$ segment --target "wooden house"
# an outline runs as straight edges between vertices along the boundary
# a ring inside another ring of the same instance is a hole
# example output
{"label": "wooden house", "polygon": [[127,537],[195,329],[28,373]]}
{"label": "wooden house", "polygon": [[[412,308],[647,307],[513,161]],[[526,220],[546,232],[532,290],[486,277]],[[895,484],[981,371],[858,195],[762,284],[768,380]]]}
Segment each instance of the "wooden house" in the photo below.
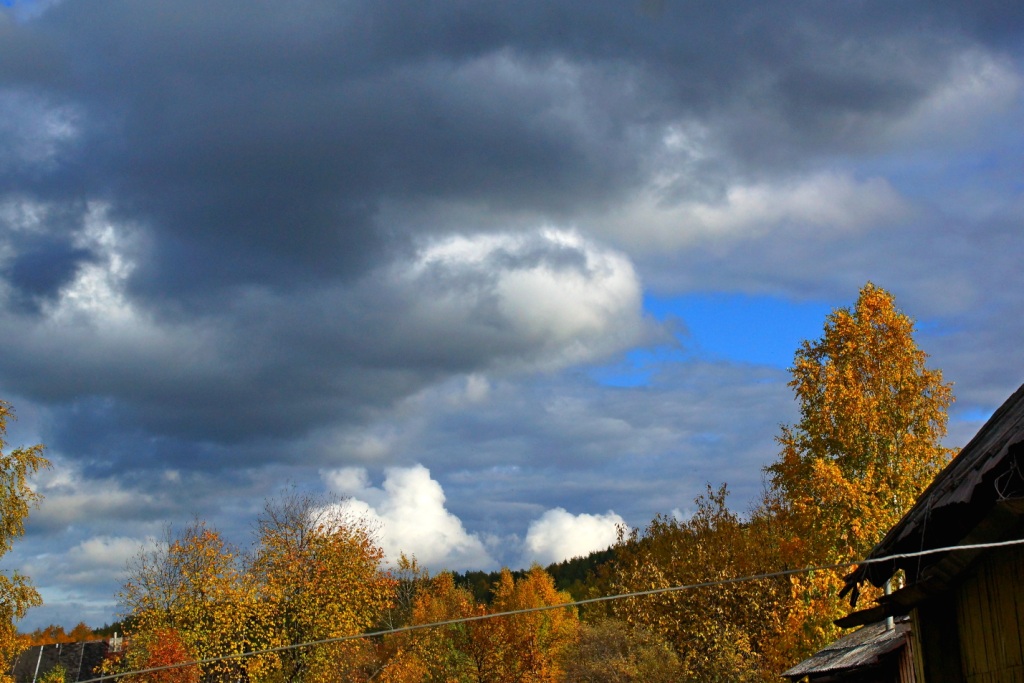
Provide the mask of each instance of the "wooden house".
{"label": "wooden house", "polygon": [[[880,600],[876,606],[854,613],[835,623],[845,627],[876,623],[888,616],[910,616],[910,645],[917,683],[1024,683],[1024,545],[1013,543],[1024,536],[1024,385],[1001,406],[964,449],[947,466],[870,554],[868,560],[896,557],[882,562],[862,564],[846,578],[845,592],[851,592],[855,604],[859,584],[867,580],[879,588],[894,577],[904,585]],[[1001,547],[973,548],[968,545],[1008,543]],[[923,552],[951,547],[958,549],[919,555]]]}

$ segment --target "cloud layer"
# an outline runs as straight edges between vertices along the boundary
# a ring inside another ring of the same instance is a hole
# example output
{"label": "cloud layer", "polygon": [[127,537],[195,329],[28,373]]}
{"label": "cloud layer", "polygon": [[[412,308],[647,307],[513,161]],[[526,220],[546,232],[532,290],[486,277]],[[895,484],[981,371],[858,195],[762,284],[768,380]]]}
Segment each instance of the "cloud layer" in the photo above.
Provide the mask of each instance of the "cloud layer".
{"label": "cloud layer", "polygon": [[[642,525],[656,513],[687,508],[706,481],[728,480],[741,507],[756,497],[779,423],[795,419],[784,367],[746,362],[705,344],[692,321],[651,313],[651,301],[720,294],[788,305],[846,306],[867,279],[889,288],[920,324],[922,345],[956,385],[955,442],[1017,386],[1024,321],[1020,311],[1024,52],[1024,12],[1011,3],[869,2],[847,5],[781,0],[755,6],[743,2],[431,3],[100,0],[25,1],[0,11],[0,376],[0,395],[20,410],[11,443],[45,441],[57,468],[37,483],[47,497],[11,562],[29,568],[71,622],[110,614],[117,573],[98,558],[121,556],[127,540],[157,536],[161,525],[203,515],[240,543],[262,500],[285,483],[350,494],[388,530],[389,549],[407,545],[433,562],[463,565],[544,561],[605,543],[616,522]],[[771,332],[751,322],[746,328],[749,346]]]}

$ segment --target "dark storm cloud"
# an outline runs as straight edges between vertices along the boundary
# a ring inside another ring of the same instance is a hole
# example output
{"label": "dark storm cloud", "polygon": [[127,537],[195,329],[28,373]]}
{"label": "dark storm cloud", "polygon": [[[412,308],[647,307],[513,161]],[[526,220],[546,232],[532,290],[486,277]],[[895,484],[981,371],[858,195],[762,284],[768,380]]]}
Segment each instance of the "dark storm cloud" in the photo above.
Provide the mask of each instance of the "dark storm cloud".
{"label": "dark storm cloud", "polygon": [[66,76],[60,56],[47,35],[16,25],[13,19],[5,13],[0,13],[0,45],[4,46],[0,53],[0,84],[7,86],[21,84],[54,84]]}
{"label": "dark storm cloud", "polygon": [[[27,319],[15,312],[0,320],[11,329],[20,327],[0,361],[5,383],[56,406],[52,445],[141,467],[186,466],[212,470],[303,456],[278,440],[295,438],[320,425],[361,422],[390,407],[396,400],[448,375],[514,366],[561,365],[560,346],[571,340],[580,359],[619,348],[644,333],[637,309],[640,291],[628,262],[616,255],[581,244],[560,244],[549,237],[507,237],[481,245],[467,241],[465,248],[479,250],[480,260],[447,258],[381,270],[349,287],[327,286],[292,297],[257,289],[238,292],[233,298],[219,302],[217,314],[190,319],[179,314],[161,322],[115,298],[96,303],[111,320],[95,319],[89,307],[66,314],[55,335],[52,321]],[[535,329],[546,313],[521,309],[519,289],[551,286],[547,274],[590,285],[587,292],[548,303],[566,315]],[[253,448],[230,451],[222,445],[256,444]]]}
{"label": "dark storm cloud", "polygon": [[[53,171],[51,181],[64,192],[102,197],[111,202],[114,216],[142,225],[153,238],[146,262],[131,279],[135,293],[202,308],[210,289],[252,282],[292,288],[317,279],[356,276],[406,242],[408,226],[380,224],[379,209],[390,200],[480,201],[498,211],[516,208],[565,217],[578,202],[606,202],[644,181],[639,172],[654,140],[642,134],[679,118],[714,116],[719,137],[743,163],[774,164],[804,147],[858,147],[877,121],[913,105],[948,65],[949,44],[969,43],[958,16],[816,3],[777,4],[759,9],[719,3],[668,3],[655,17],[625,3],[550,4],[279,3],[62,2],[38,20],[5,31],[40,48],[71,80],[35,75],[37,86],[81,109],[77,156]],[[24,68],[9,67],[7,79],[25,79]]]}
{"label": "dark storm cloud", "polygon": [[43,302],[53,300],[64,286],[70,283],[77,273],[80,266],[93,260],[93,255],[91,251],[47,238],[25,240],[17,250],[17,256],[2,271],[8,282],[14,289],[13,302],[16,307],[23,310],[37,311]]}

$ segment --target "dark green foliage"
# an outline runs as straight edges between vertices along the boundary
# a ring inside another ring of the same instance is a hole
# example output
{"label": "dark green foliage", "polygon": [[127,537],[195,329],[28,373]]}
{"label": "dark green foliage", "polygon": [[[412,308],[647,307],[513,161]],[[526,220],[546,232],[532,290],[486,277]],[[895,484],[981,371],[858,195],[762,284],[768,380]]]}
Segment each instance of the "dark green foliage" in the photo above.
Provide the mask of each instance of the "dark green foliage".
{"label": "dark green foliage", "polygon": [[133,625],[133,621],[131,617],[121,620],[117,620],[110,624],[105,624],[101,627],[92,630],[96,635],[104,638],[113,636],[115,634],[124,635],[126,631],[131,630]]}
{"label": "dark green foliage", "polygon": [[[592,584],[599,568],[614,559],[615,553],[614,549],[610,548],[605,550],[595,551],[584,557],[578,557],[549,565],[544,569],[554,579],[556,590],[569,592],[575,600],[583,599],[587,596],[587,587]],[[492,600],[492,588],[501,576],[501,572],[468,571],[464,573],[452,572],[456,586],[469,589],[478,603],[490,604]],[[516,570],[511,572],[514,579],[520,580],[528,574],[528,570]]]}
{"label": "dark green foliage", "polygon": [[592,585],[600,567],[613,560],[615,556],[615,551],[612,547],[601,551],[595,551],[584,557],[578,557],[549,565],[545,570],[553,577],[557,590],[566,591],[572,595],[574,600],[579,600],[591,596],[587,595],[587,587]]}

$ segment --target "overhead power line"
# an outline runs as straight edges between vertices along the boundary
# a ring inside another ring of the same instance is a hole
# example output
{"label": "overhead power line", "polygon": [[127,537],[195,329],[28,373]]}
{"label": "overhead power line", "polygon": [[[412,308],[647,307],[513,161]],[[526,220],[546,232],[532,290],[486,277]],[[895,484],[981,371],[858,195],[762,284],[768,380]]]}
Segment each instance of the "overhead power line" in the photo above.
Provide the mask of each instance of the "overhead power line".
{"label": "overhead power line", "polygon": [[884,563],[899,559],[908,559],[949,552],[990,549],[1024,544],[1024,538],[1007,541],[951,546],[838,563],[769,572],[758,574],[603,596],[570,602],[474,616],[330,638],[178,663],[106,675],[86,680],[79,683],[97,683],[133,675],[139,675],[180,668],[210,664],[268,654],[353,640],[384,636],[485,620],[553,610],[611,601],[729,585],[746,582],[777,578],[819,571],[826,571],[864,565]]}

